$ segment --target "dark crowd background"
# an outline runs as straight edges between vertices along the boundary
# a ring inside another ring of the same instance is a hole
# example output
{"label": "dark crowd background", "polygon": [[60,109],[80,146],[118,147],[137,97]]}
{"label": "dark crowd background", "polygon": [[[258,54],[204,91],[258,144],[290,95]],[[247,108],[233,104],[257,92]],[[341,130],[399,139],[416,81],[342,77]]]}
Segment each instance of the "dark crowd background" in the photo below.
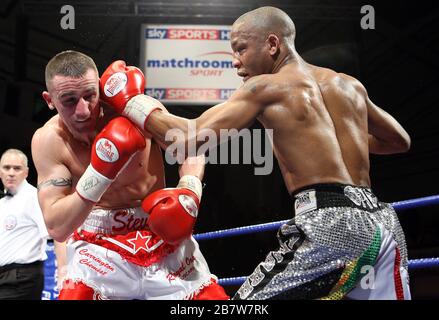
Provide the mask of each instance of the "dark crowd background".
{"label": "dark crowd background", "polygon": [[[68,1],[76,10],[75,30],[63,30],[60,26],[62,1],[20,1],[2,0],[0,4],[0,152],[12,147],[22,149],[31,157],[30,144],[32,133],[55,114],[47,108],[41,97],[44,86],[44,68],[49,59],[58,52],[69,49],[81,51],[93,57],[101,73],[113,60],[122,59],[133,65],[139,65],[140,39],[140,23],[196,24],[231,24],[240,14],[263,5],[274,5],[286,11],[296,23],[297,33],[296,47],[307,61],[355,76],[365,85],[372,100],[395,117],[412,136],[412,149],[406,154],[390,156],[371,156],[371,174],[374,191],[382,201],[391,202],[439,194],[437,184],[439,180],[439,131],[438,120],[439,82],[437,74],[439,69],[439,3],[435,1],[328,1],[319,0],[273,1],[228,0],[188,1],[178,0],[158,2],[144,1]],[[254,165],[207,165],[205,180],[206,185],[195,233],[199,233],[281,220],[292,219],[292,202],[286,190],[276,160],[273,173],[266,176],[254,176]],[[200,242],[200,246],[214,274],[221,278],[249,275],[270,249],[276,249],[275,231]],[[439,222],[438,205],[398,212],[406,236],[410,259],[439,257]],[[411,270],[412,295],[416,299],[439,299],[439,268]],[[190,118],[196,117],[209,107],[166,105],[171,113]],[[375,29],[362,30],[360,22],[363,16],[360,9],[365,5],[372,5],[375,10]],[[167,185],[175,186],[178,174],[176,166],[166,165]],[[29,181],[36,186],[36,173],[31,160]],[[232,294],[236,288],[229,286],[228,291]],[[258,123],[252,129],[262,129]]]}

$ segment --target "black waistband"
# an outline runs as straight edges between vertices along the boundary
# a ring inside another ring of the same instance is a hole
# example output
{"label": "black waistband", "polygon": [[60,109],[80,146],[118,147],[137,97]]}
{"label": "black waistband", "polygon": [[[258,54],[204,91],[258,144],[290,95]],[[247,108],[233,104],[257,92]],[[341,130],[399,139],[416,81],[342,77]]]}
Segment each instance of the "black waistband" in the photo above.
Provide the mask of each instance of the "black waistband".
{"label": "black waistband", "polygon": [[26,264],[22,264],[14,263],[3,266],[0,266],[0,273],[8,271],[13,269],[20,268],[36,267],[41,266],[41,268],[44,264],[44,261],[37,261],[30,263]]}
{"label": "black waistband", "polygon": [[[381,209],[379,201],[370,188],[366,187],[343,184],[335,183],[329,183],[327,184],[319,184],[311,185],[295,190],[292,196],[295,202],[295,209],[304,208],[313,208],[315,209],[331,207],[349,207],[358,208],[366,211],[373,212]],[[309,197],[311,193],[313,197]]]}
{"label": "black waistband", "polygon": [[312,190],[320,192],[325,192],[344,193],[345,187],[350,187],[362,189],[367,190],[372,193],[373,193],[371,189],[372,188],[367,187],[351,185],[347,184],[335,183],[325,183],[321,184],[316,184],[303,187],[294,191],[291,195],[294,199],[296,195],[308,190]]}

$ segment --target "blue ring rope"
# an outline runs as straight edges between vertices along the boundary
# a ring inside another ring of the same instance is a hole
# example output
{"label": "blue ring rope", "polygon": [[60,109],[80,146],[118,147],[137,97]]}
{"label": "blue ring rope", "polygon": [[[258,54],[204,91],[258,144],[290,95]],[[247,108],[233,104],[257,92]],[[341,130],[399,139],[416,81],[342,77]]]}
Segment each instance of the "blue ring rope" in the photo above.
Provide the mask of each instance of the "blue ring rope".
{"label": "blue ring rope", "polygon": [[[411,260],[408,262],[408,266],[409,270],[425,268],[439,267],[439,258],[430,258],[426,259]],[[242,285],[246,279],[246,277],[237,277],[235,278],[227,278],[219,279],[218,282],[220,285],[225,286]]]}
{"label": "blue ring rope", "polygon": [[[261,224],[230,229],[210,232],[194,235],[194,237],[197,241],[204,240],[208,240],[227,237],[249,234],[258,232],[262,232],[276,230],[282,225],[290,220],[285,220],[281,221]],[[397,212],[398,211],[409,209],[424,207],[439,204],[439,195],[427,197],[396,202],[391,204]],[[428,258],[426,259],[409,260],[408,267],[410,270],[426,268],[439,267],[439,258]],[[218,283],[223,286],[240,285],[245,281],[246,277],[238,277],[234,278],[227,278],[219,279]]]}
{"label": "blue ring rope", "polygon": [[[209,240],[233,236],[236,236],[260,232],[270,231],[279,229],[281,225],[283,225],[290,220],[284,220],[282,221],[274,222],[236,228],[216,231],[198,234],[194,235],[194,238],[198,241],[205,240]],[[397,211],[414,208],[424,207],[439,204],[439,195],[435,195],[437,196],[433,196],[409,200],[397,202],[391,204]]]}

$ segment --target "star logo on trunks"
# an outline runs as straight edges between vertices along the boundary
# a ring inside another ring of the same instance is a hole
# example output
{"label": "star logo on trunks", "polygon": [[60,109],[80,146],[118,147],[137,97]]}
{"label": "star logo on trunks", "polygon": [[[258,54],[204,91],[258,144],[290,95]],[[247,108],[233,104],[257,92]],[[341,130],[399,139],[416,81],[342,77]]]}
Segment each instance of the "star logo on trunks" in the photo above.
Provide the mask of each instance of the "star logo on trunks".
{"label": "star logo on trunks", "polygon": [[136,236],[135,238],[129,239],[126,241],[133,245],[134,254],[135,254],[140,250],[145,250],[146,252],[150,252],[156,248],[157,244],[152,248],[148,246],[148,244],[152,237],[150,235],[144,236],[142,236],[141,232],[137,231]]}

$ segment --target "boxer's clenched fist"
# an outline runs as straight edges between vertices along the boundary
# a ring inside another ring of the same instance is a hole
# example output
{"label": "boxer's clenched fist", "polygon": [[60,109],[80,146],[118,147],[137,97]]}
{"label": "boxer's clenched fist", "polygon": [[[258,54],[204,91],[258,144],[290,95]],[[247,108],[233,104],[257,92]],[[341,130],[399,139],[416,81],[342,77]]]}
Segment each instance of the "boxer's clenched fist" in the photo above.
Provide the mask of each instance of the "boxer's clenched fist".
{"label": "boxer's clenched fist", "polygon": [[96,137],[93,144],[91,152],[91,160],[90,164],[78,182],[76,190],[81,197],[97,203],[103,194],[114,180],[119,172],[124,168],[135,153],[146,147],[145,139],[141,132],[127,119],[123,117],[118,117],[109,122],[106,126]]}
{"label": "boxer's clenched fist", "polygon": [[154,111],[162,109],[162,104],[154,98],[147,96],[143,94],[145,86],[145,79],[141,70],[136,67],[126,65],[124,61],[119,60],[114,62],[105,70],[100,79],[100,95],[101,99],[111,106],[119,113],[131,119],[139,128],[143,130],[148,117]]}
{"label": "boxer's clenched fist", "polygon": [[174,245],[178,245],[182,241],[191,235],[197,218],[202,189],[200,180],[194,176],[183,176],[180,180],[177,188],[171,188],[159,190],[151,194],[144,199],[142,203],[142,207],[145,212],[149,213],[149,217],[147,223],[152,232],[158,235],[166,242]]}

